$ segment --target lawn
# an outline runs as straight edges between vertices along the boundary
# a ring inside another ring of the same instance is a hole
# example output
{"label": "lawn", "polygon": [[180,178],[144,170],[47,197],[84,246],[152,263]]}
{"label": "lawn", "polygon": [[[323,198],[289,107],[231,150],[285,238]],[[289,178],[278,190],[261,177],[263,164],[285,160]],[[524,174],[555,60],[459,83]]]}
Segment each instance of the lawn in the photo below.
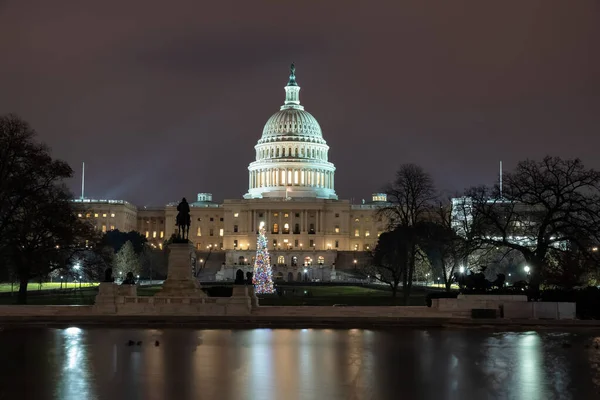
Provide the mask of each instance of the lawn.
{"label": "lawn", "polygon": [[[402,294],[399,290],[396,298],[392,298],[390,288],[383,286],[380,288],[357,286],[291,286],[279,285],[281,295],[277,294],[269,295],[259,295],[261,305],[283,306],[287,305],[292,306],[331,306],[335,305],[350,306],[373,306],[404,305]],[[408,305],[425,305],[425,298],[427,291],[420,288],[412,291]]]}
{"label": "lawn", "polygon": [[[0,293],[12,292],[18,292],[19,288],[18,284],[13,285],[11,290],[11,283],[0,283]],[[48,290],[61,289],[61,282],[46,282],[41,285],[41,290]],[[79,283],[75,283],[71,282],[67,283],[63,282],[62,285],[62,289],[68,289],[79,288]],[[39,291],[40,287],[39,283],[28,283],[28,291]],[[82,283],[80,287],[89,287],[96,286],[98,283]]]}

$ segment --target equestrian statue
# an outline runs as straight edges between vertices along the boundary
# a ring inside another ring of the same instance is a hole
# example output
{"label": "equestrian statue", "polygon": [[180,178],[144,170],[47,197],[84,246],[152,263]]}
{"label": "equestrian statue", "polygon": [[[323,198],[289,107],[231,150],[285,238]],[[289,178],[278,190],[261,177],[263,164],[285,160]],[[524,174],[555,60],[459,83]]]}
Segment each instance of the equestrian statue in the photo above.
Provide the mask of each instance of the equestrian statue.
{"label": "equestrian statue", "polygon": [[191,224],[190,209],[189,205],[186,199],[184,197],[177,207],[178,213],[176,219],[176,224],[178,227],[178,234],[177,238],[183,241],[187,241],[189,238],[189,229]]}

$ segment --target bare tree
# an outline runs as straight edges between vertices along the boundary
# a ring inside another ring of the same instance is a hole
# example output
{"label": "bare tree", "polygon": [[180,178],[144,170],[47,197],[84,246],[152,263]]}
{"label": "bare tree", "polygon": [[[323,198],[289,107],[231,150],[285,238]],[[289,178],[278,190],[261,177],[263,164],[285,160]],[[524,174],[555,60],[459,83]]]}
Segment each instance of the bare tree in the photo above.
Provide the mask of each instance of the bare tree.
{"label": "bare tree", "polygon": [[388,206],[380,209],[379,214],[386,219],[390,231],[401,229],[403,234],[395,237],[403,242],[398,242],[398,251],[405,251],[406,266],[401,271],[401,275],[404,298],[407,303],[410,294],[415,266],[419,250],[418,245],[418,225],[430,218],[431,208],[436,198],[436,192],[433,180],[429,174],[419,166],[414,164],[403,164],[397,172],[395,180],[386,187]]}
{"label": "bare tree", "polygon": [[467,193],[472,210],[472,220],[478,236],[482,241],[493,246],[505,247],[520,252],[531,269],[530,285],[538,287],[553,254],[577,249],[583,256],[592,257],[592,247],[600,240],[600,173],[590,169],[586,169],[579,159],[565,160],[555,157],[547,157],[540,161],[523,161],[518,164],[515,171],[506,175],[502,192],[498,186],[472,188]]}

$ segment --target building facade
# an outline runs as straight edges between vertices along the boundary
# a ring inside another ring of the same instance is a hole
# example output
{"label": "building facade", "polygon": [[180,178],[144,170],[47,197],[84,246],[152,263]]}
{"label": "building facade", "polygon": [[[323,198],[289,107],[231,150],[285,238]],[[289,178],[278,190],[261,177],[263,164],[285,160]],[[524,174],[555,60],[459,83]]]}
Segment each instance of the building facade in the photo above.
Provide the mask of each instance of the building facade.
{"label": "building facade", "polygon": [[[285,93],[284,104],[267,121],[255,147],[255,160],[249,164],[248,192],[241,199],[229,199],[221,203],[213,202],[211,193],[199,193],[196,200],[190,203],[191,214],[190,239],[198,250],[197,258],[200,268],[207,267],[207,261],[212,257],[205,279],[233,280],[238,270],[251,273],[256,249],[258,229],[261,222],[265,223],[275,278],[286,280],[320,280],[327,281],[338,278],[338,270],[354,268],[361,258],[360,254],[373,248],[386,225],[376,211],[387,202],[384,194],[374,194],[371,201],[356,205],[347,200],[339,200],[335,190],[335,167],[328,157],[329,149],[317,120],[301,106],[295,71],[292,67]],[[119,202],[121,208],[108,210],[120,222],[108,225],[99,220],[101,229],[137,230],[146,236],[152,246],[162,249],[165,240],[176,232],[177,202],[158,208],[136,208],[126,202]],[[90,209],[100,209],[101,203],[88,202]]]}

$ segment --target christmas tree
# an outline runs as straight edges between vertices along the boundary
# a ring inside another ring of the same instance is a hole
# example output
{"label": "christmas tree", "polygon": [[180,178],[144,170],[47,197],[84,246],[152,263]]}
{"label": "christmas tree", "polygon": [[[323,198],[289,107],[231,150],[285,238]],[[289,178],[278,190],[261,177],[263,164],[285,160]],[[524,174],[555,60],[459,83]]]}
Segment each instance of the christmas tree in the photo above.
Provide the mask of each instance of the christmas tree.
{"label": "christmas tree", "polygon": [[257,250],[252,281],[255,288],[255,293],[259,294],[264,293],[274,293],[271,265],[270,264],[270,258],[267,247],[266,230],[262,221],[259,228],[259,233],[257,241]]}

